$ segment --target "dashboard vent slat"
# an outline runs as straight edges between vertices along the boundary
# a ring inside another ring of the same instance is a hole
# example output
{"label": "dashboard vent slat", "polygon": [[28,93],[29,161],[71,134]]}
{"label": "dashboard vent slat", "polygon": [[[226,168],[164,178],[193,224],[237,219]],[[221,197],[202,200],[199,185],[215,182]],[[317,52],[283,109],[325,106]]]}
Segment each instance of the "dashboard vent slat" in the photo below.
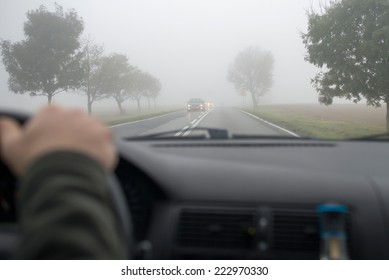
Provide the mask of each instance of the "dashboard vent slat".
{"label": "dashboard vent slat", "polygon": [[312,252],[319,251],[320,242],[318,228],[318,215],[313,211],[300,211],[276,210],[272,212],[273,220],[273,230],[272,234],[273,240],[273,249],[276,250],[291,251],[295,250]]}
{"label": "dashboard vent slat", "polygon": [[232,212],[220,210],[208,210],[204,211],[185,209],[180,213],[177,240],[179,246],[184,247],[195,247],[239,249],[249,249],[253,245],[252,238],[247,232],[248,228],[253,227],[255,214],[249,211],[236,212]]}
{"label": "dashboard vent slat", "polygon": [[[318,252],[320,244],[319,231],[319,219],[317,213],[314,211],[304,211],[282,210],[276,210],[272,212],[273,220],[273,230],[272,234],[273,238],[273,250],[280,250],[289,251],[291,250],[313,252]],[[346,216],[346,227],[348,239],[348,246],[350,249],[351,241],[350,229],[351,227],[351,220],[350,216]]]}

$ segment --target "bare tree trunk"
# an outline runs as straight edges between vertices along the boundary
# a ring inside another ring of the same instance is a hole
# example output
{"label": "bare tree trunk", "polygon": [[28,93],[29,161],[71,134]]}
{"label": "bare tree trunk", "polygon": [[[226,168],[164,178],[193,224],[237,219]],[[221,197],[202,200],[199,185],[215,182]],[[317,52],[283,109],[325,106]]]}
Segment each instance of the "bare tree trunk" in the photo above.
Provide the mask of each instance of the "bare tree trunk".
{"label": "bare tree trunk", "polygon": [[88,93],[87,98],[88,99],[87,102],[88,112],[90,116],[92,113],[92,105],[93,101],[92,101],[90,96]]}
{"label": "bare tree trunk", "polygon": [[124,113],[124,111],[122,107],[122,102],[119,101],[121,100],[115,99],[117,103],[120,113],[121,114],[123,115]]}
{"label": "bare tree trunk", "polygon": [[256,110],[257,108],[257,101],[256,97],[254,93],[250,92],[251,94],[253,106],[253,109]]}
{"label": "bare tree trunk", "polygon": [[136,99],[137,103],[138,111],[139,113],[141,111],[140,98],[138,98]]}
{"label": "bare tree trunk", "polygon": [[387,101],[386,104],[386,130],[389,134],[389,101]]}
{"label": "bare tree trunk", "polygon": [[88,102],[88,112],[90,116],[92,113],[92,102]]}
{"label": "bare tree trunk", "polygon": [[52,104],[52,97],[53,97],[52,93],[49,93],[47,97],[48,97],[48,103],[49,105]]}
{"label": "bare tree trunk", "polygon": [[147,97],[148,103],[148,110],[150,111],[151,108],[150,99],[151,98]]}
{"label": "bare tree trunk", "polygon": [[153,99],[154,103],[154,111],[156,108],[156,98]]}

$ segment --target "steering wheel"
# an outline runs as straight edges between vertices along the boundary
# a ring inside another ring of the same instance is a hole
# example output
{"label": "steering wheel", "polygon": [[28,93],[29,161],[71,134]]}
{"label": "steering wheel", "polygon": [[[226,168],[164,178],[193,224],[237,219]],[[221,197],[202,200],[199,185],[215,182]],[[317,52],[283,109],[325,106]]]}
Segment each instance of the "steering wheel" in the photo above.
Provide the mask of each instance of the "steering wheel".
{"label": "steering wheel", "polygon": [[[128,258],[131,258],[134,250],[133,241],[132,222],[129,208],[125,199],[125,196],[121,187],[116,177],[113,173],[109,173],[106,177],[108,189],[108,192],[112,200],[113,210],[116,215],[117,215],[123,235],[123,244],[125,244],[126,249]],[[13,190],[16,188],[17,180],[16,178],[4,163],[0,160],[0,180],[6,180],[5,186]],[[25,113],[6,110],[0,109],[0,117],[6,117],[14,119],[22,125],[26,123],[31,116]]]}

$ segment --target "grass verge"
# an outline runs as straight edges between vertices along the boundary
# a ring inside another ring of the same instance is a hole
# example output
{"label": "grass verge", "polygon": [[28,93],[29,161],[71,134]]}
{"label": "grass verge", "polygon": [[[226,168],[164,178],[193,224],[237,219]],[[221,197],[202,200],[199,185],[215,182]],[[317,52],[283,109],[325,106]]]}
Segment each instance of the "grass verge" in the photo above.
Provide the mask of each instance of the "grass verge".
{"label": "grass verge", "polygon": [[371,135],[385,133],[385,129],[379,126],[364,124],[342,120],[329,120],[289,111],[285,108],[269,107],[261,107],[255,110],[244,108],[244,110],[266,120],[298,134],[297,135],[325,139],[341,139],[356,138]]}

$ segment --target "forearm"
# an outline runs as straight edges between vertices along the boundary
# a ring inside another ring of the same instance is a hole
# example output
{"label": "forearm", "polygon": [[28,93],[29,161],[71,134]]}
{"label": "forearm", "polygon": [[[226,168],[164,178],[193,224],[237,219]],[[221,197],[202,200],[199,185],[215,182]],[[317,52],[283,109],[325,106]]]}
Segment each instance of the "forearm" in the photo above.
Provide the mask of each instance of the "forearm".
{"label": "forearm", "polygon": [[19,199],[20,218],[22,229],[22,235],[19,253],[19,257],[25,259],[120,259],[125,257],[125,250],[117,218],[110,205],[111,201],[107,191],[105,172],[95,161],[81,154],[65,152],[57,152],[45,156],[37,160],[28,170],[21,180]]}

